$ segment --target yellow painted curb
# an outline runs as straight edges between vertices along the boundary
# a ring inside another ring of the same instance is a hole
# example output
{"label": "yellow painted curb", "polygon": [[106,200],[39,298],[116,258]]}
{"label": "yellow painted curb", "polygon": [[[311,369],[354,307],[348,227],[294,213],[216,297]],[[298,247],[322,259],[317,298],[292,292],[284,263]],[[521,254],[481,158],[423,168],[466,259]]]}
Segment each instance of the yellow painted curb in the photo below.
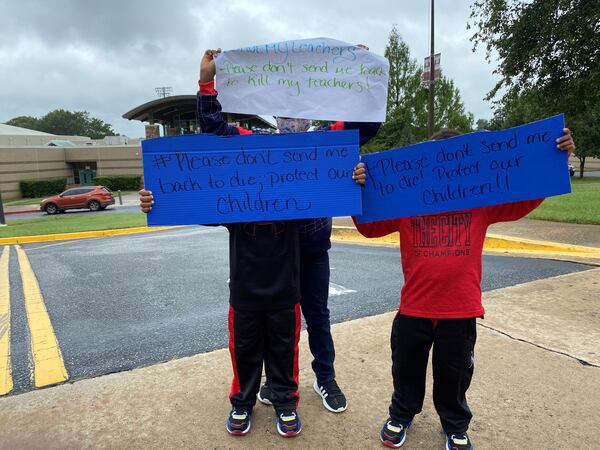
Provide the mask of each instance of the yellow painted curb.
{"label": "yellow painted curb", "polygon": [[11,324],[10,288],[9,271],[10,247],[6,246],[0,255],[0,396],[7,394],[13,389],[13,382],[11,364],[10,338]]}
{"label": "yellow painted curb", "polygon": [[[600,259],[600,249],[593,247],[588,247],[537,240],[525,239],[493,234],[487,234],[484,244],[484,250],[501,252],[512,251],[523,253],[565,254],[572,256],[596,259]],[[354,227],[348,226],[333,226],[332,239],[340,241],[348,241],[361,242],[375,244],[388,244],[399,245],[399,233],[395,233],[381,238],[366,238],[359,233]]]}
{"label": "yellow painted curb", "polygon": [[25,305],[30,337],[30,349],[33,362],[33,368],[35,387],[39,388],[67,381],[69,376],[64,363],[64,359],[49,315],[44,300],[37,278],[24,251],[20,246],[16,246],[21,275]]}
{"label": "yellow painted curb", "polygon": [[114,229],[91,231],[68,233],[51,234],[47,235],[21,236],[5,238],[0,238],[0,245],[20,244],[29,243],[82,239],[129,234],[144,233],[169,229],[174,228],[169,226],[159,227],[149,227],[134,227],[130,228]]}

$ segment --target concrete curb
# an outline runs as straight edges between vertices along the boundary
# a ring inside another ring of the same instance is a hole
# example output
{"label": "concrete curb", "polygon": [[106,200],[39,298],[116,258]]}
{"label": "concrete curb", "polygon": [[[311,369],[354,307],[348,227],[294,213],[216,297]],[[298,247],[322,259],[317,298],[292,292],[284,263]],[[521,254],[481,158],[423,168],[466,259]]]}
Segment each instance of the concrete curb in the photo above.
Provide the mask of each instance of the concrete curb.
{"label": "concrete curb", "polygon": [[91,231],[68,233],[64,233],[44,235],[22,236],[4,238],[0,238],[0,245],[20,244],[53,241],[84,239],[110,236],[152,232],[175,228],[170,226],[165,226],[163,227],[136,227],[119,229],[115,229]]}
{"label": "concrete curb", "polygon": [[[534,240],[494,234],[487,234],[484,245],[484,250],[489,251],[503,252],[512,251],[522,253],[532,253],[553,255],[558,254],[581,258],[600,259],[600,249],[596,248],[551,242],[538,240]],[[339,241],[348,241],[361,242],[373,244],[388,244],[399,245],[399,234],[397,233],[380,238],[366,238],[359,233],[354,227],[346,226],[333,226],[332,239]]]}

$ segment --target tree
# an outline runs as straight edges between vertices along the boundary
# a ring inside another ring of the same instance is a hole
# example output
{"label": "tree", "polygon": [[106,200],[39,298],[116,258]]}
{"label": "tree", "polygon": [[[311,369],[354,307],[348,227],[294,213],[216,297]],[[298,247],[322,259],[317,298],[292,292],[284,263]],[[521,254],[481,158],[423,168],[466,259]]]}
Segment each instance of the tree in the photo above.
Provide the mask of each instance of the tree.
{"label": "tree", "polygon": [[476,129],[477,131],[486,130],[490,130],[491,128],[491,122],[490,120],[482,119],[478,119],[476,122]]}
{"label": "tree", "polygon": [[581,117],[574,121],[572,127],[575,131],[574,136],[576,143],[575,155],[578,159],[580,163],[579,174],[580,178],[583,178],[585,163],[587,157],[591,157],[600,158],[600,104],[597,104],[595,109],[591,111],[586,115]]}
{"label": "tree", "polygon": [[[377,136],[361,149],[366,152],[382,150],[409,145],[427,139],[427,111],[428,91],[421,86],[422,69],[418,65],[416,60],[411,58],[409,49],[394,26],[391,30],[385,52],[386,57],[390,64],[386,122],[382,126]],[[435,129],[445,127],[458,129],[463,132],[472,131],[473,123],[473,117],[471,113],[467,113],[459,93],[452,80],[442,76],[436,83],[435,112]]]}
{"label": "tree", "polygon": [[390,33],[384,55],[388,60],[390,65],[387,106],[387,118],[391,117],[395,111],[408,105],[419,86],[420,80],[417,76],[417,65],[416,60],[411,59],[408,46],[402,39],[395,24]]}
{"label": "tree", "polygon": [[18,116],[6,122],[6,124],[27,129],[41,131],[39,128],[39,119],[35,117],[29,116]]}
{"label": "tree", "polygon": [[600,134],[597,127],[598,107],[600,100],[600,17],[600,8],[597,1],[581,0],[478,0],[472,5],[470,26],[476,29],[471,39],[475,48],[479,45],[486,46],[488,62],[492,57],[493,50],[497,52],[499,64],[495,72],[500,75],[500,80],[488,95],[486,99],[495,99],[496,110],[493,122],[503,127],[517,125],[564,111],[568,126],[572,129],[577,143],[576,155],[580,160],[580,174],[583,174],[586,156],[600,156]]}
{"label": "tree", "polygon": [[472,7],[471,16],[477,29],[471,38],[475,45],[486,45],[488,62],[492,57],[491,50],[497,50],[499,57],[499,66],[496,72],[502,77],[490,93],[490,98],[494,97],[503,86],[518,94],[533,88],[541,92],[559,94],[564,87],[577,91],[582,88],[598,86],[600,74],[600,9],[597,1],[581,0],[503,0],[477,0]]}
{"label": "tree", "polygon": [[73,112],[61,109],[57,109],[40,118],[28,116],[22,116],[11,119],[6,124],[59,135],[68,135],[87,136],[93,139],[100,139],[106,136],[116,135],[111,125],[106,123],[99,119],[90,117],[88,111],[77,111]]}
{"label": "tree", "polygon": [[[472,131],[474,118],[472,113],[466,111],[459,91],[452,80],[443,75],[436,83],[434,105],[434,130],[438,130],[442,128],[452,128],[464,133]],[[416,125],[419,129],[423,139],[427,139],[427,99],[428,91],[425,89],[420,89],[417,95],[417,99],[416,106],[417,110],[416,117],[417,118]],[[418,69],[419,80],[422,75],[422,70]]]}

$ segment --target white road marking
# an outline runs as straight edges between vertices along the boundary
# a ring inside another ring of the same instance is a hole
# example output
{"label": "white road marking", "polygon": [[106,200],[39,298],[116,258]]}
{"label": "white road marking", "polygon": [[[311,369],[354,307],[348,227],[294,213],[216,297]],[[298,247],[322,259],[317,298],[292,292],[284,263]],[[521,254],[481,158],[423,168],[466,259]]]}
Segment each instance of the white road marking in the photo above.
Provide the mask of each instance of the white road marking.
{"label": "white road marking", "polygon": [[[82,241],[83,240],[78,239],[74,240],[62,241],[57,243],[49,244],[33,247],[27,247],[27,252],[31,251],[41,249],[62,245],[78,243]],[[103,237],[98,237],[96,238],[88,238],[84,240],[86,241],[90,241],[100,239]]]}
{"label": "white road marking", "polygon": [[329,283],[329,297],[348,294],[358,292],[355,290],[349,289],[341,285],[333,283]]}

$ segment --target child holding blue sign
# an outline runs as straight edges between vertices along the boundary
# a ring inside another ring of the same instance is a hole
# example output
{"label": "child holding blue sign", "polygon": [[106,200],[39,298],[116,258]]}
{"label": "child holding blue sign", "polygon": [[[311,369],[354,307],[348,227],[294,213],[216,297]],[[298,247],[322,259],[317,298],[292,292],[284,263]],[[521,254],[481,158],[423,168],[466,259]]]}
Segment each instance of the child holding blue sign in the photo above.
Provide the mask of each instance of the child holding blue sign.
{"label": "child holding blue sign", "polygon": [[[485,313],[481,300],[481,270],[483,245],[488,226],[497,222],[519,220],[538,206],[544,199],[508,203],[474,209],[358,224],[355,219],[355,226],[364,237],[380,237],[399,231],[404,282],[399,310],[393,322],[391,335],[393,384],[394,389],[389,410],[389,415],[380,432],[380,439],[385,446],[396,448],[402,446],[414,416],[421,411],[425,392],[426,373],[430,349],[433,348],[433,400],[446,436],[446,450],[473,449],[467,431],[472,415],[466,399],[474,368],[474,349],[476,338],[476,319]],[[557,140],[557,148],[572,153],[575,148],[569,129],[564,129],[564,135]],[[366,177],[364,164],[360,163],[355,169],[353,177],[360,184],[364,184]],[[432,136],[433,141],[459,135],[455,130],[443,130]]]}
{"label": "child holding blue sign", "polygon": [[[315,392],[321,396],[324,407],[329,411],[336,413],[346,411],[347,401],[336,381],[334,366],[335,353],[333,340],[331,335],[328,303],[329,276],[330,276],[328,251],[331,246],[330,239],[332,227],[331,218],[316,218],[299,221],[300,245],[301,254],[300,261],[301,293],[300,300],[302,311],[306,321],[310,349],[313,356],[312,368],[316,376],[313,386]],[[222,115],[214,84],[216,69],[214,60],[221,50],[206,50],[201,62],[198,98],[198,117],[203,132],[221,135],[247,134],[252,132],[240,127],[235,127],[227,124]],[[320,128],[316,131],[354,129],[359,129],[360,145],[365,145],[377,132],[381,124],[366,122],[337,122],[331,126]],[[306,132],[310,126],[310,120],[276,117],[278,132],[288,133]],[[267,381],[261,388],[257,399],[266,404],[271,404],[270,381],[267,373]]]}

